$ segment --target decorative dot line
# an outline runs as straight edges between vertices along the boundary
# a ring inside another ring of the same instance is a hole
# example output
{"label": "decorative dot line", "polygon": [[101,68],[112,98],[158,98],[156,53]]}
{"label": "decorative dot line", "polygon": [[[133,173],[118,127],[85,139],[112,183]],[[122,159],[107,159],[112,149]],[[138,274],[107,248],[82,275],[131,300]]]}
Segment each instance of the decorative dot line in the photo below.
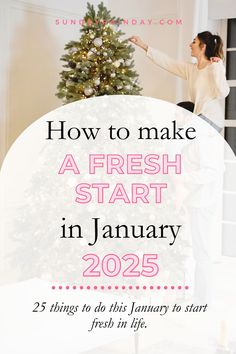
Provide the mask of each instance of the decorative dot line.
{"label": "decorative dot line", "polygon": [[140,290],[189,290],[189,286],[184,286],[178,285],[179,286],[170,285],[172,286],[163,285],[165,286],[156,285],[152,285],[148,286],[144,285],[143,286],[135,285],[137,286],[132,285],[128,285],[116,286],[118,285],[112,286],[110,285],[106,286],[102,285],[98,286],[98,285],[93,286],[89,285],[85,286],[81,285],[80,286],[72,285],[65,285],[67,286],[57,285],[59,286],[52,285],[51,288],[53,290],[64,290],[62,289],[69,290],[85,290],[83,289],[90,290]]}

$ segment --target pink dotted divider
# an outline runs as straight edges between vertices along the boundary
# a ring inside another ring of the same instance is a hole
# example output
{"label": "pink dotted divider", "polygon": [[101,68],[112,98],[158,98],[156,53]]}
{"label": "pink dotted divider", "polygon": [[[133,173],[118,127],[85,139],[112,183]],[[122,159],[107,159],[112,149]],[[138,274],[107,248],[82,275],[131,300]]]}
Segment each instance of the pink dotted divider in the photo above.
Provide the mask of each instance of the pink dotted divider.
{"label": "pink dotted divider", "polygon": [[111,285],[106,286],[100,285],[101,286],[94,285],[96,286],[86,285],[79,285],[81,286],[75,285],[64,285],[66,286],[58,285],[59,286],[52,285],[51,289],[54,290],[188,290],[190,286],[180,286],[182,285],[177,286],[173,286],[173,285],[170,286],[164,285],[165,286],[155,285],[146,286],[146,285],[141,286],[137,285],[138,286],[133,285],[119,286],[115,285],[111,286]]}

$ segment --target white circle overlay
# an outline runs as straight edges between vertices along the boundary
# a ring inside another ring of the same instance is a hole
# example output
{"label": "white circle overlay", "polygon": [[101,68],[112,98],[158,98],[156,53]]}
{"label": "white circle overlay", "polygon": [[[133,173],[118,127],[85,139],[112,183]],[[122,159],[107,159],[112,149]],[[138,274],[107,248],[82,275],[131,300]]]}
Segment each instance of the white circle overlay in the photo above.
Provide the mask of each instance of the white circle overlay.
{"label": "white circle overlay", "polygon": [[[3,353],[80,353],[90,350],[99,354],[99,349],[116,343],[117,352],[126,353],[119,339],[125,340],[135,333],[132,329],[108,328],[88,330],[94,317],[106,320],[130,320],[135,314],[122,313],[86,313],[70,316],[52,313],[43,313],[37,317],[30,312],[35,301],[60,302],[82,305],[86,302],[95,307],[100,301],[108,308],[114,302],[132,307],[132,303],[169,307],[168,314],[137,314],[136,318],[143,317],[147,327],[139,331],[142,349],[147,352],[175,353],[185,353],[214,352],[218,346],[227,347],[233,335],[233,319],[232,302],[235,295],[233,256],[227,253],[235,228],[236,216],[232,211],[235,203],[235,156],[220,134],[201,118],[173,104],[147,97],[135,96],[102,96],[72,103],[57,109],[40,118],[25,130],[9,150],[2,167],[0,176],[2,265],[4,269],[1,276],[2,294],[1,311],[6,318],[4,332],[6,340],[0,344]],[[101,276],[85,277],[83,273],[89,264],[83,258],[86,254],[93,254],[100,260],[97,269]],[[158,273],[154,276],[141,275],[145,269],[144,255],[157,255]],[[184,308],[189,304],[208,305],[206,313],[173,312],[169,310],[177,303]],[[128,264],[122,257],[131,254],[139,261],[136,270],[140,276],[124,276],[123,272]],[[120,268],[111,259],[107,273],[104,257],[110,253],[119,259]],[[10,310],[2,305],[10,299],[16,304]],[[73,286],[83,287],[83,291],[63,290]],[[74,161],[78,171],[67,167]],[[20,321],[24,321],[26,328],[19,328]],[[181,172],[177,166],[176,160],[181,161]],[[10,342],[9,338],[12,333],[16,341]],[[86,193],[82,193],[80,187],[83,183]],[[41,332],[41,339],[37,341],[39,328]],[[226,332],[224,339],[218,334]],[[113,191],[120,186],[119,194]],[[31,347],[36,339],[37,347]],[[52,130],[49,140],[49,125]],[[79,333],[79,342],[74,338]],[[117,275],[113,270],[118,267]],[[232,296],[227,292],[230,287]],[[103,349],[108,354],[110,349]],[[60,284],[62,291],[57,290]]]}

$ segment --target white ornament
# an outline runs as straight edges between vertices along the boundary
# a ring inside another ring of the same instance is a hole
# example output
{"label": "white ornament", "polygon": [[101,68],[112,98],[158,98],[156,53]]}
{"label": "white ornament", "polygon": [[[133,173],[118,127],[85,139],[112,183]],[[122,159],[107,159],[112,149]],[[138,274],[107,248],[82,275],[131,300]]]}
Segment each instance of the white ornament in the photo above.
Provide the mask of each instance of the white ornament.
{"label": "white ornament", "polygon": [[94,54],[93,51],[90,50],[87,54],[88,56],[89,57],[93,55]]}
{"label": "white ornament", "polygon": [[91,39],[94,39],[95,37],[94,33],[93,35],[92,33],[90,36]]}
{"label": "white ornament", "polygon": [[102,33],[106,36],[107,34],[107,32]]}
{"label": "white ornament", "polygon": [[102,39],[100,38],[95,38],[93,42],[96,47],[101,47],[103,43]]}
{"label": "white ornament", "polygon": [[118,91],[119,90],[123,89],[122,88],[121,84],[120,86],[117,86]]}
{"label": "white ornament", "polygon": [[112,61],[110,57],[107,61],[109,63],[113,62]]}
{"label": "white ornament", "polygon": [[108,55],[107,52],[103,52],[103,56],[107,56]]}
{"label": "white ornament", "polygon": [[84,93],[87,97],[88,96],[92,95],[93,91],[94,90],[90,87],[88,87],[84,89]]}
{"label": "white ornament", "polygon": [[120,61],[118,60],[114,62],[113,63],[113,64],[117,69],[120,65]]}
{"label": "white ornament", "polygon": [[111,75],[109,75],[113,78],[117,75],[115,73],[111,73]]}
{"label": "white ornament", "polygon": [[100,85],[100,78],[98,78],[94,80],[95,85],[98,85],[96,86]]}

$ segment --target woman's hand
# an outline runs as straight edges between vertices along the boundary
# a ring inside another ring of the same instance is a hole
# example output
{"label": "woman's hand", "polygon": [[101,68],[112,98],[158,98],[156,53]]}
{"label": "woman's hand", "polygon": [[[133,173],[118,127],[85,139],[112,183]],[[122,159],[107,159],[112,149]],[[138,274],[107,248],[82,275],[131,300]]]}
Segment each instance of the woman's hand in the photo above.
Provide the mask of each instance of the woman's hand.
{"label": "woman's hand", "polygon": [[148,45],[142,41],[140,37],[138,36],[133,36],[128,39],[134,44],[140,47],[146,51],[147,51],[148,47]]}

